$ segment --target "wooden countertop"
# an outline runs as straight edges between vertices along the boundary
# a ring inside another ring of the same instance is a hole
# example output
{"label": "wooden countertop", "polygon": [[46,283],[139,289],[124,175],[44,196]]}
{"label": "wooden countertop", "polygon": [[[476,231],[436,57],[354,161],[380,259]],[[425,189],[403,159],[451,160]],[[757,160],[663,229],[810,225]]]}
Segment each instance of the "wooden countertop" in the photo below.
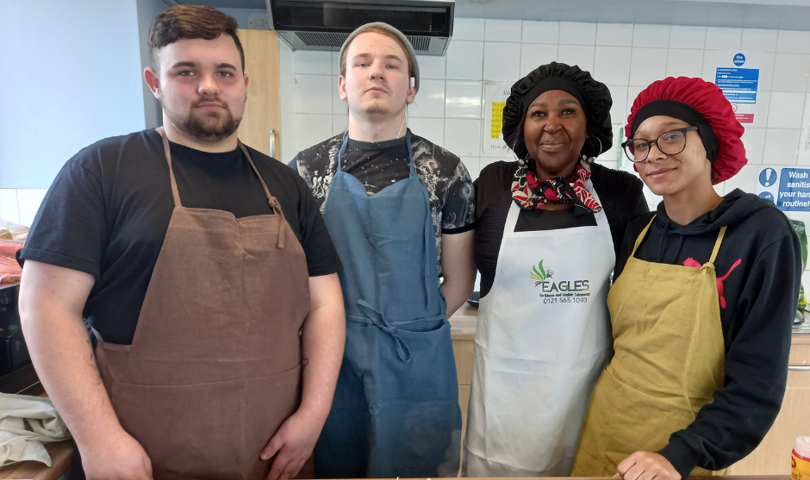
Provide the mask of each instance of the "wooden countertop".
{"label": "wooden countertop", "polygon": [[462,307],[451,316],[449,320],[451,327],[451,336],[453,340],[472,340],[474,339],[478,316],[478,309],[466,303]]}
{"label": "wooden countertop", "polygon": [[0,479],[52,480],[58,479],[70,466],[71,459],[73,448],[72,441],[68,441],[58,442],[47,444],[46,447],[52,459],[53,464],[50,468],[39,462],[29,461],[15,463],[4,467],[0,467]]}
{"label": "wooden countertop", "polygon": [[[72,451],[72,441],[52,443],[46,446],[53,460],[53,466],[49,468],[38,462],[22,462],[0,468],[0,479],[52,480],[56,480],[69,468]],[[690,480],[791,480],[791,475],[772,475],[766,476],[758,475],[756,476],[725,476],[703,477],[690,477]],[[544,480],[560,480],[574,478],[590,480],[604,480],[604,477],[556,477],[550,477]],[[483,478],[477,480],[537,480],[534,476],[523,479],[517,478],[510,478],[490,477],[489,479]],[[398,477],[397,480],[426,480],[423,478],[407,479]]]}
{"label": "wooden countertop", "polygon": [[[52,467],[48,468],[37,462],[21,462],[0,469],[0,479],[55,480],[65,472],[69,466],[72,449],[71,441],[49,444],[47,447],[53,459],[54,463]],[[702,477],[690,477],[690,480],[791,480],[791,475],[757,475],[755,476],[724,476]],[[544,480],[559,480],[575,478],[586,480],[604,480],[604,477],[549,477]],[[490,477],[477,480],[538,480],[534,477],[513,478]],[[426,480],[423,478],[398,478],[396,480]],[[356,480],[368,480],[366,479],[352,479]],[[395,480],[393,478],[385,480]],[[433,480],[443,480],[437,478]]]}
{"label": "wooden countertop", "polygon": [[[791,475],[766,475],[736,476],[697,476],[689,477],[689,480],[791,480]],[[475,480],[538,480],[538,477],[480,477]],[[612,477],[544,477],[543,480],[568,480],[572,479],[593,480],[604,480]],[[424,477],[420,478],[415,478],[397,477],[397,480],[426,480]],[[447,480],[454,477],[448,477],[442,478],[436,477],[432,477],[428,480]],[[379,479],[382,480],[396,480],[393,478],[389,479]],[[368,480],[366,479],[348,479],[351,480]]]}
{"label": "wooden countertop", "polygon": [[[688,480],[790,480],[792,475],[731,475],[729,476],[691,476]],[[474,480],[537,480],[541,477],[478,477]],[[543,480],[569,480],[573,479],[588,480],[605,480],[612,477],[543,477]],[[396,479],[392,478],[381,478],[377,480],[426,480],[424,477],[396,477]],[[427,480],[447,480],[458,477],[431,477]],[[348,480],[369,480],[367,479],[345,479]]]}
{"label": "wooden countertop", "polygon": [[[791,480],[791,475],[766,475],[736,476],[697,476],[689,477],[689,480]],[[543,480],[569,480],[573,479],[590,480],[608,480],[612,477],[543,477]],[[539,477],[479,477],[474,480],[538,480]],[[401,477],[397,477],[396,480],[426,480],[424,477],[419,478]],[[449,480],[456,477],[446,477],[442,478],[436,477],[432,477],[428,480]],[[349,480],[369,480],[367,479],[346,479]],[[386,479],[378,479],[381,480],[395,480],[394,478]]]}

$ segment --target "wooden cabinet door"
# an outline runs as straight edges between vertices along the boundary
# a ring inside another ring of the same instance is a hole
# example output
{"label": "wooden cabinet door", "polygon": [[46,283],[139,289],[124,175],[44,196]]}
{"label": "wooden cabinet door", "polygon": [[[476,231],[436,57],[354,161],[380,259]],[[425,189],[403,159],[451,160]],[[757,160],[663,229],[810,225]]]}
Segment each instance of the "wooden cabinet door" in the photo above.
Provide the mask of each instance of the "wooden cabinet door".
{"label": "wooden cabinet door", "polygon": [[458,384],[463,385],[471,385],[472,369],[474,354],[474,335],[466,334],[458,334],[452,341],[457,371]]}
{"label": "wooden cabinet door", "polygon": [[249,78],[246,109],[238,133],[242,142],[261,152],[270,155],[270,142],[271,132],[275,130],[275,159],[281,159],[281,115],[280,111],[278,35],[276,31],[240,29],[238,33],[245,53],[245,73]]}
{"label": "wooden cabinet door", "polygon": [[810,338],[806,345],[797,345],[795,339],[791,352],[790,365],[795,368],[788,372],[787,388],[780,413],[769,432],[755,451],[739,462],[731,467],[731,475],[791,475],[791,453],[797,436],[810,435],[810,371],[795,369],[807,366],[810,355]]}
{"label": "wooden cabinet door", "polygon": [[[462,423],[461,440],[464,440],[466,429],[469,398],[470,400],[472,369],[474,353],[474,334],[467,333],[465,334],[454,334],[452,342],[453,346],[458,377],[459,399],[459,403],[462,415]],[[461,455],[463,456],[463,447]]]}

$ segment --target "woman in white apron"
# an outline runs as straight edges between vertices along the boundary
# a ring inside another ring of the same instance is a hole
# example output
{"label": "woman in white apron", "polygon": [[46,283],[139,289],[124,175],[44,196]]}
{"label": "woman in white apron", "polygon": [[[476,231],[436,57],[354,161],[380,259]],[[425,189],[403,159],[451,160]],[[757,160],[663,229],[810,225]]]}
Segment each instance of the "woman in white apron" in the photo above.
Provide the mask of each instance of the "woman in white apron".
{"label": "woman in white apron", "polygon": [[630,219],[648,211],[638,178],[594,164],[594,158],[612,146],[612,131],[609,112],[612,102],[609,89],[575,66],[553,63],[539,67],[514,85],[503,112],[503,137],[520,161],[494,163],[483,170],[477,182],[476,262],[482,276],[481,293],[462,476],[488,477],[569,476],[591,390],[611,353],[611,334],[606,299],[615,260],[615,250]]}

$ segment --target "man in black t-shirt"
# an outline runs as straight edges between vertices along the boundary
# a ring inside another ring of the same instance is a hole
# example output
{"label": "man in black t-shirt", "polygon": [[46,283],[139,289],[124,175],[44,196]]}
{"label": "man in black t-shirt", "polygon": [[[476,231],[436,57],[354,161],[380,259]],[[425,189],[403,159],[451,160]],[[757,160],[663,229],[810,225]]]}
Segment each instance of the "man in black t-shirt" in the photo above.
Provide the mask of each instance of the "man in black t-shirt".
{"label": "man in black t-shirt", "polygon": [[[236,132],[244,111],[248,79],[234,19],[210,7],[180,5],[159,15],[149,32],[154,67],[145,69],[145,80],[163,108],[163,131],[148,130],[103,140],[84,149],[66,163],[45,198],[19,257],[25,264],[19,302],[24,331],[40,379],[75,438],[82,458],[73,473],[83,465],[87,478],[152,478],[174,461],[153,445],[156,437],[176,438],[177,430],[196,422],[212,436],[169,440],[173,447],[187,449],[191,470],[231,448],[241,448],[232,464],[257,462],[269,470],[269,478],[292,478],[310,457],[330,407],[344,347],[345,317],[337,272],[343,269],[315,202],[304,181],[283,164],[251,148],[241,149]],[[277,392],[299,403],[278,419],[278,430],[262,431],[261,419],[280,402],[273,389],[286,381],[290,392]],[[262,445],[229,440],[218,427],[236,411],[237,428],[248,432],[257,422]],[[136,426],[119,406],[133,390],[141,394],[128,402],[140,414],[152,407],[156,415]],[[227,479],[249,474],[249,467],[230,474],[233,465],[213,465],[204,475]],[[155,334],[178,318],[184,323],[178,339]],[[292,346],[284,366],[275,359],[272,341]],[[199,345],[212,346],[193,357],[176,354]],[[103,350],[93,352],[85,323]],[[134,375],[135,380],[109,377],[116,371]],[[184,415],[196,418],[173,426],[172,422]],[[217,391],[224,382],[235,382],[233,387]],[[255,331],[265,332],[262,338],[250,338]],[[168,305],[165,316],[155,305]],[[269,203],[267,191],[279,201]],[[173,408],[177,416],[163,418]],[[205,394],[213,388],[222,396]],[[183,237],[187,243],[170,242]]]}

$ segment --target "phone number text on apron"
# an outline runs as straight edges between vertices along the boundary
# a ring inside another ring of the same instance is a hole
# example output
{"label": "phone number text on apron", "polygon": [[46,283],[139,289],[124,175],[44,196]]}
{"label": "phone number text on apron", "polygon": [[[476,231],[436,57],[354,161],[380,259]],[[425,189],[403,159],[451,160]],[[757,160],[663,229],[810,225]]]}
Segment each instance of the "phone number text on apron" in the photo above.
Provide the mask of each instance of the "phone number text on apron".
{"label": "phone number text on apron", "polygon": [[582,304],[587,303],[590,296],[590,291],[589,280],[578,280],[574,281],[562,281],[558,282],[546,281],[535,281],[535,287],[539,287],[541,291],[538,295],[542,298],[544,304]]}

